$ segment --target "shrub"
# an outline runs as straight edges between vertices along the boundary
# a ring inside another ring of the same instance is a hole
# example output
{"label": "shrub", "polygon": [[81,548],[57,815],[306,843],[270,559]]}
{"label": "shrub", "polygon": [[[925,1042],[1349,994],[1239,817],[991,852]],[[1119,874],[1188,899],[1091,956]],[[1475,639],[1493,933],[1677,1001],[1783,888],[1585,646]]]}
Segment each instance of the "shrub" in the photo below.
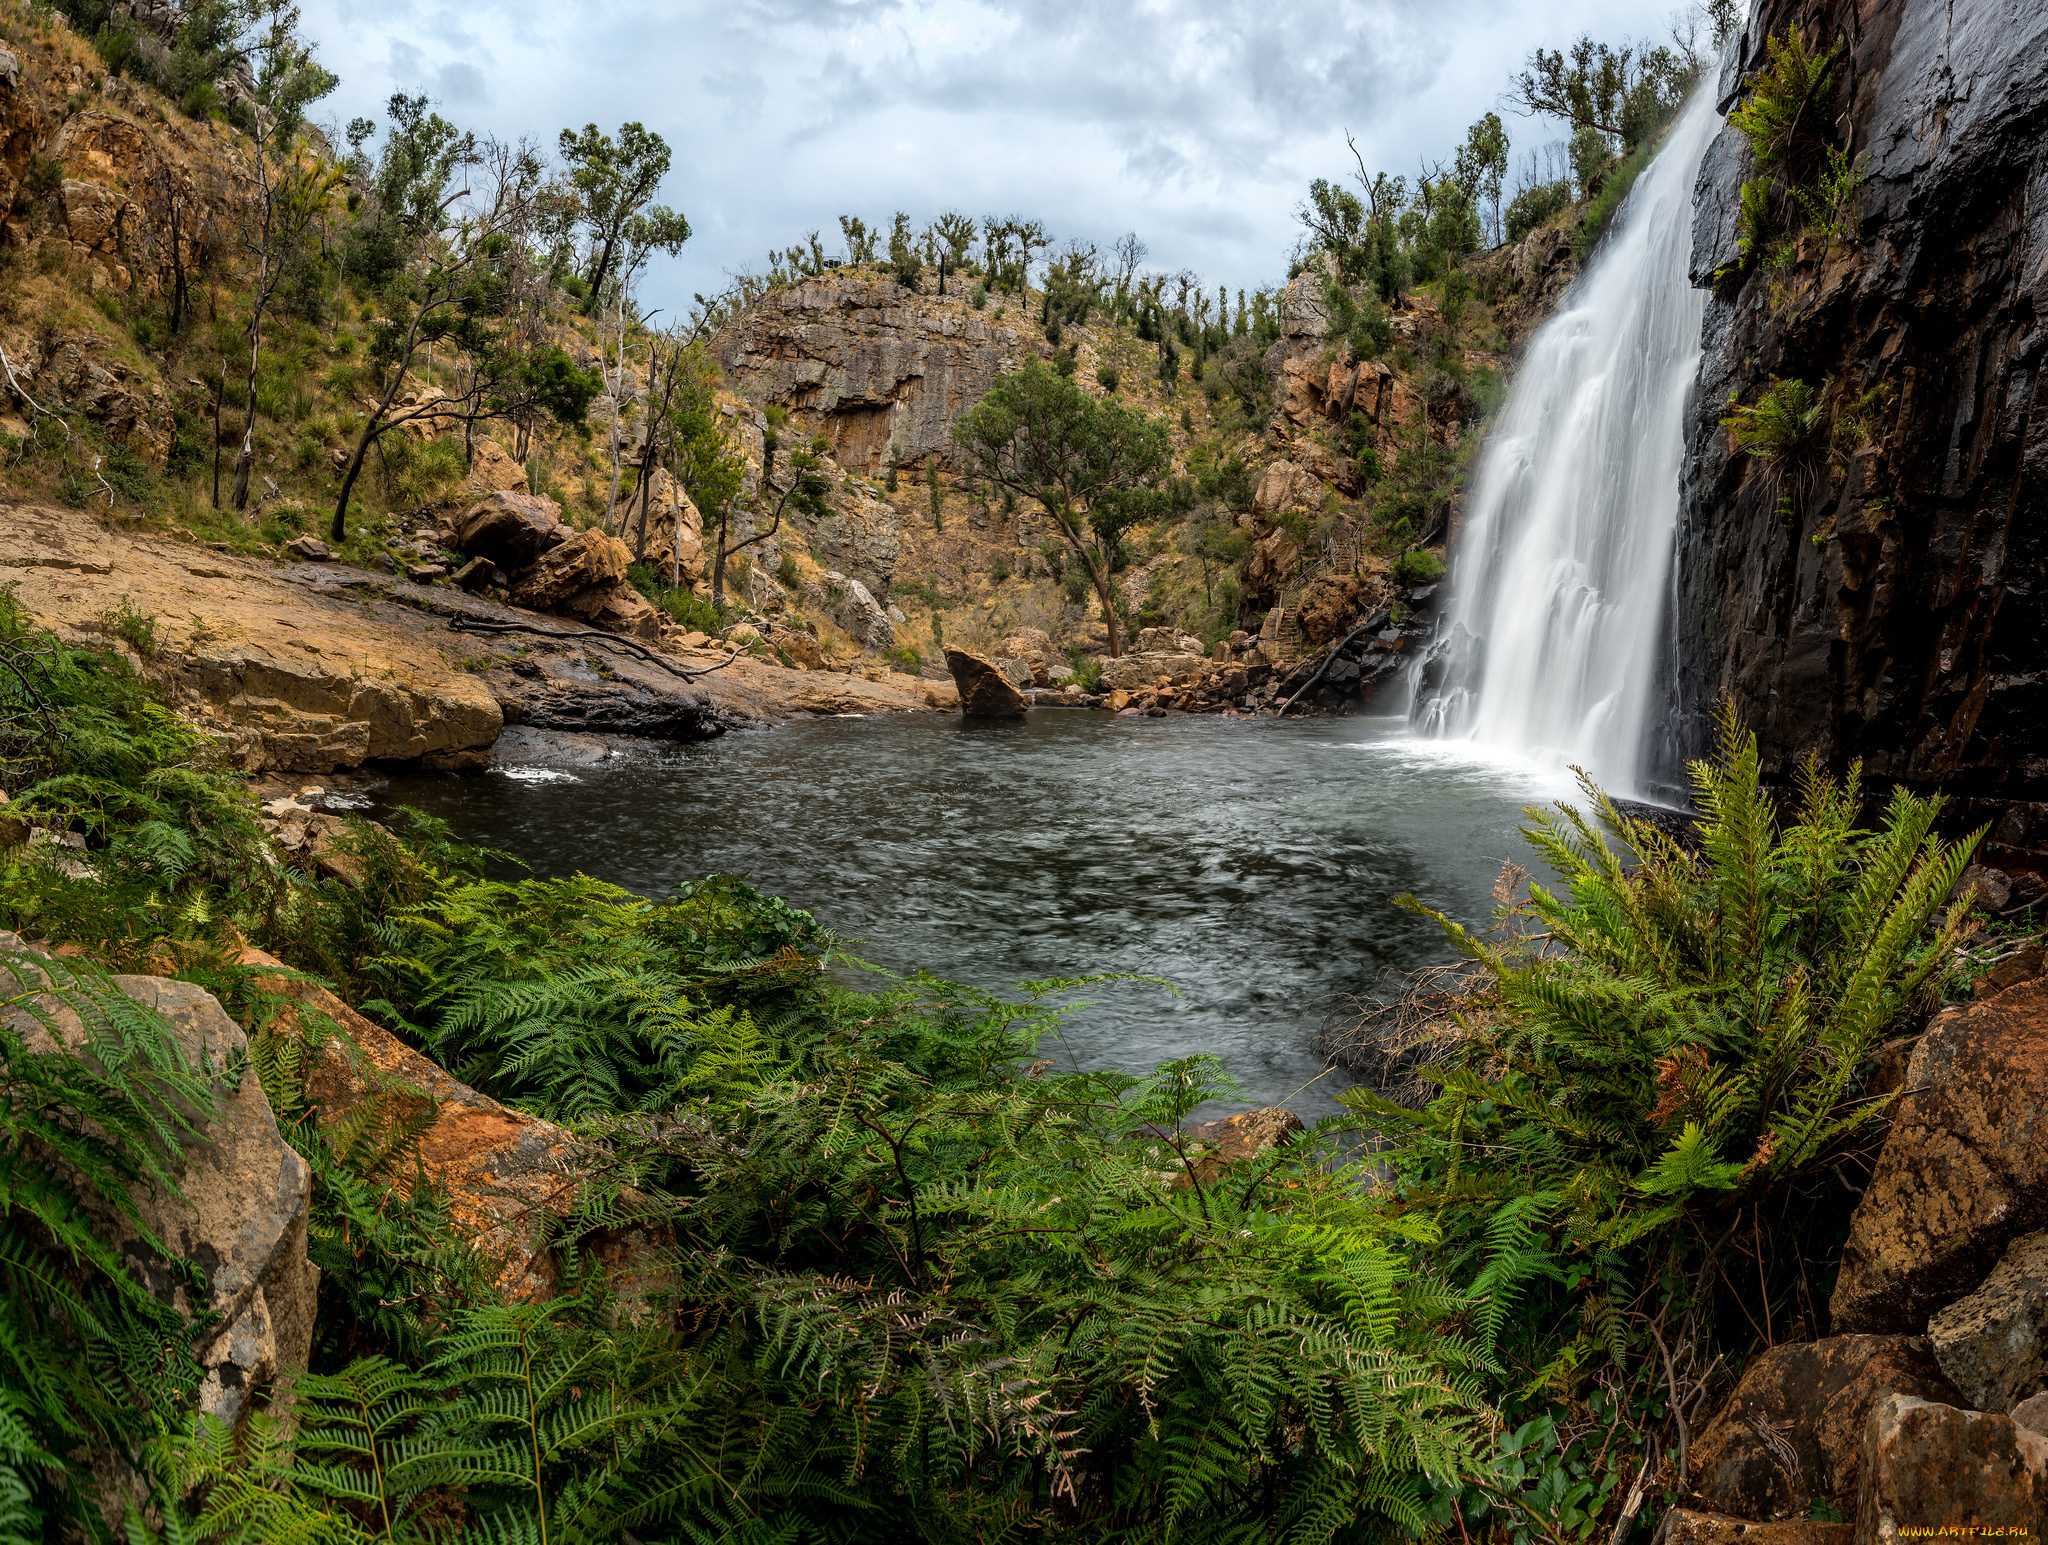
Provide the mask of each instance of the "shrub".
{"label": "shrub", "polygon": [[916,675],[922,671],[925,663],[924,656],[911,646],[905,645],[883,652],[882,659],[894,668],[907,674]]}
{"label": "shrub", "polygon": [[1571,181],[1560,179],[1552,182],[1530,185],[1514,195],[1505,212],[1505,238],[1510,245],[1518,243],[1532,231],[1550,224],[1574,202]]}
{"label": "shrub", "polygon": [[1818,392],[1802,380],[1774,377],[1755,403],[1746,405],[1731,399],[1729,411],[1719,422],[1728,429],[1735,449],[1758,460],[1779,483],[1777,511],[1790,519],[1797,514],[1798,496],[1795,485],[1811,471],[1810,462],[1821,446],[1825,396],[1833,378],[1824,379]]}
{"label": "shrub", "polygon": [[1426,549],[1411,549],[1402,553],[1395,561],[1392,568],[1392,576],[1398,584],[1416,586],[1433,582],[1442,576],[1445,567],[1441,558]]}
{"label": "shrub", "polygon": [[798,567],[793,555],[784,552],[777,567],[777,579],[784,588],[793,591],[798,588],[800,577]]}
{"label": "shrub", "polygon": [[1118,370],[1114,366],[1104,365],[1097,368],[1096,377],[1099,385],[1107,392],[1114,393],[1118,388],[1120,378]]}
{"label": "shrub", "polygon": [[131,597],[123,597],[117,609],[105,613],[101,622],[106,632],[127,642],[141,659],[148,660],[155,658],[158,646],[154,616],[136,610]]}
{"label": "shrub", "polygon": [[998,585],[1005,583],[1012,576],[1007,562],[1001,553],[997,553],[991,559],[989,572],[992,583]]}
{"label": "shrub", "polygon": [[988,297],[987,287],[983,282],[977,281],[970,292],[969,301],[973,309],[980,310],[985,309]]}

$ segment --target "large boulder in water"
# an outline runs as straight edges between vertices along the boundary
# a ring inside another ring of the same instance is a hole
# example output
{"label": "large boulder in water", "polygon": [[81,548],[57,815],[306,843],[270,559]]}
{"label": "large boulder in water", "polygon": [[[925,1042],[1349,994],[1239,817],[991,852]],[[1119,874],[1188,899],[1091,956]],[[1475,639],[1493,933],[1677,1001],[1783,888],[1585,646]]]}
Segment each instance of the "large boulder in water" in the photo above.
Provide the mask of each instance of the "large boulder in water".
{"label": "large boulder in water", "polygon": [[987,717],[1023,717],[1030,705],[1029,699],[1010,681],[996,662],[983,655],[948,646],[945,651],[946,662],[959,692],[963,715]]}

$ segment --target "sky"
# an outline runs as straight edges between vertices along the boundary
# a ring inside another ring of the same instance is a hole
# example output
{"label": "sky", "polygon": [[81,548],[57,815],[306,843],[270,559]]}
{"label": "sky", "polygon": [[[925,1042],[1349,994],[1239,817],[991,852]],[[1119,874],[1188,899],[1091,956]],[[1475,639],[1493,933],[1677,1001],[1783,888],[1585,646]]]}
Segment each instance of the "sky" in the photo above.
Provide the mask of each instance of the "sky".
{"label": "sky", "polygon": [[674,164],[659,198],[686,215],[695,233],[675,260],[657,256],[638,288],[641,303],[679,317],[691,300],[819,227],[834,254],[842,212],[884,225],[900,209],[920,227],[943,210],[1041,219],[1055,238],[1109,244],[1129,229],[1146,241],[1152,270],[1188,270],[1235,290],[1284,280],[1297,207],[1311,179],[1349,174],[1348,128],[1371,167],[1413,175],[1422,158],[1445,159],[1477,117],[1501,111],[1515,161],[1561,134],[1549,121],[1514,116],[1501,99],[1510,76],[1535,46],[1561,47],[1582,30],[1608,41],[1667,34],[1666,8],[1604,0],[932,0],[694,0],[645,7],[563,0],[544,5],[487,0],[302,0],[302,26],[342,85],[312,115],[337,127],[360,115],[382,122],[392,92],[427,93],[455,123],[510,140],[531,135],[551,154],[562,127],[639,121],[668,140]]}

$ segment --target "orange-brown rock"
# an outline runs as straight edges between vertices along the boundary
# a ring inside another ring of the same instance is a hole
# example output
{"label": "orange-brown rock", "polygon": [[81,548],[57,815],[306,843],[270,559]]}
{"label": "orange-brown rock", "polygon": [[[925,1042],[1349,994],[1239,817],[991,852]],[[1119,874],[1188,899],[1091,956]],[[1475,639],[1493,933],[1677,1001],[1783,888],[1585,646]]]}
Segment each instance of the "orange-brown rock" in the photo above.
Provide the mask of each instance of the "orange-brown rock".
{"label": "orange-brown rock", "polygon": [[2015,1423],[2010,1418],[1894,1394],[1879,1401],[1869,1422],[1856,1512],[1855,1545],[1894,1545],[1922,1529],[1928,1539],[2039,1539],[2048,1526],[2048,1438]]}
{"label": "orange-brown rock", "polygon": [[1830,1311],[1840,1329],[1918,1332],[1932,1312],[1977,1288],[2015,1237],[2048,1226],[2048,1125],[2039,1115],[2048,1105],[2048,982],[2035,981],[1936,1019],[1916,1045],[1875,1172],[1853,1215]]}
{"label": "orange-brown rock", "polygon": [[510,596],[513,604],[531,609],[594,620],[614,603],[615,592],[628,587],[626,577],[632,554],[622,542],[595,529],[575,533],[548,549],[534,565],[515,579]]}
{"label": "orange-brown rock", "polygon": [[1305,1130],[1305,1125],[1295,1113],[1281,1107],[1263,1107],[1221,1119],[1198,1123],[1189,1129],[1189,1137],[1205,1150],[1194,1160],[1193,1171],[1205,1184],[1232,1164],[1268,1152],[1291,1141],[1296,1134]]}
{"label": "orange-brown rock", "polygon": [[983,655],[948,646],[945,651],[945,660],[958,690],[962,714],[972,717],[1022,717],[1030,707],[1029,700],[1004,674],[994,661]]}
{"label": "orange-brown rock", "polygon": [[[322,1131],[332,1130],[373,1099],[382,1102],[378,1123],[424,1122],[416,1150],[420,1169],[446,1196],[450,1218],[468,1241],[493,1264],[497,1291],[514,1302],[547,1298],[559,1281],[548,1232],[572,1207],[579,1178],[576,1137],[560,1126],[502,1105],[465,1084],[315,983],[294,978],[282,962],[262,951],[247,947],[241,962],[258,970],[261,987],[287,1000],[278,1028],[288,1035],[306,1034],[305,1012],[325,1016],[342,1035],[327,1042],[307,1077],[306,1091]],[[615,1264],[645,1267],[658,1238],[645,1229],[626,1228],[597,1243],[596,1255]]]}
{"label": "orange-brown rock", "polygon": [[1327,644],[1336,639],[1356,615],[1360,598],[1366,591],[1366,583],[1355,575],[1323,574],[1304,588],[1299,602],[1298,618],[1303,635],[1314,644]]}
{"label": "orange-brown rock", "polygon": [[478,436],[474,443],[466,484],[474,492],[485,495],[502,492],[516,492],[525,490],[528,480],[525,468],[494,439],[488,436]]}
{"label": "orange-brown rock", "polygon": [[1053,666],[1065,663],[1044,629],[1027,627],[1018,629],[1004,637],[997,645],[994,652],[997,658],[1021,660],[1030,667],[1034,686],[1041,687],[1051,686]]}
{"label": "orange-brown rock", "polygon": [[1688,1462],[1697,1496],[1714,1510],[1759,1520],[1803,1518],[1815,1496],[1825,1498],[1846,1513],[1856,1496],[1870,1415],[1878,1400],[1895,1392],[1948,1403],[1958,1399],[1923,1337],[1848,1334],[1816,1342],[1783,1344],[1766,1350],[1749,1364],[1730,1399],[1693,1445]]}

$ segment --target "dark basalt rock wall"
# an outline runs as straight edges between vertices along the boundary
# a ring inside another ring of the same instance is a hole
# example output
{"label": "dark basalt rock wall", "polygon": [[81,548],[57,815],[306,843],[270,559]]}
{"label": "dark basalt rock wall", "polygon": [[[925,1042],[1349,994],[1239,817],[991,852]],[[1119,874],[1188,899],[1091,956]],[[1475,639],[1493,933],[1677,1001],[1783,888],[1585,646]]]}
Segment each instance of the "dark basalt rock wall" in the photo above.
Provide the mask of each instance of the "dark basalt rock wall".
{"label": "dark basalt rock wall", "polygon": [[[1846,45],[1832,109],[1852,151],[1869,157],[1858,242],[1830,253],[1809,242],[1790,271],[1757,270],[1709,302],[1704,360],[1690,418],[1675,586],[1672,762],[1707,745],[1713,708],[1728,694],[1759,733],[1770,770],[1784,776],[1810,751],[1837,767],[1862,758],[1868,780],[1945,788],[1963,799],[1958,815],[1997,821],[1993,843],[2048,859],[2048,398],[2039,385],[2048,349],[2048,12],[2040,0],[1762,0],[1721,84],[1727,108],[1764,54],[1764,38],[1791,23]],[[1774,375],[1828,382],[1831,417],[1875,388],[1866,441],[1834,446],[1793,475],[1796,515],[1780,513],[1778,480],[1754,458],[1734,453],[1719,422],[1732,393],[1751,403]],[[1704,288],[1735,251],[1737,193],[1749,159],[1741,137],[1725,128],[1699,176],[1693,279]]]}

